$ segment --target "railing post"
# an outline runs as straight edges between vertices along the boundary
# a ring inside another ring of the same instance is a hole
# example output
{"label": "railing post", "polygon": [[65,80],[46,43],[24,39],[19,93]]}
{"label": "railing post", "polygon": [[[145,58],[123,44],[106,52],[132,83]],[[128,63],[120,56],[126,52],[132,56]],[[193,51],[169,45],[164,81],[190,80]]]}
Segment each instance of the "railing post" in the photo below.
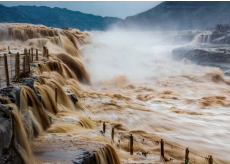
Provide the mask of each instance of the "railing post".
{"label": "railing post", "polygon": [[47,47],[43,46],[43,57],[46,56],[46,48]]}
{"label": "railing post", "polygon": [[165,140],[161,139],[161,158],[165,159],[164,158],[164,141]]}
{"label": "railing post", "polygon": [[130,155],[133,155],[133,137],[131,133],[130,138]]}
{"label": "railing post", "polygon": [[114,128],[113,126],[111,134],[112,142],[114,142]]}
{"label": "railing post", "polygon": [[25,58],[25,73],[29,72],[28,71],[28,60],[27,62],[28,58],[26,53]]}
{"label": "railing post", "polygon": [[213,164],[213,160],[212,155],[210,155],[209,160],[209,164]]}
{"label": "railing post", "polygon": [[11,54],[10,47],[8,45],[8,53]]}
{"label": "railing post", "polygon": [[36,49],[36,59],[38,62],[38,49]]}
{"label": "railing post", "polygon": [[24,51],[24,55],[27,55],[27,49],[25,47]]}
{"label": "railing post", "polygon": [[28,57],[28,71],[30,74],[30,55],[26,56]]}
{"label": "railing post", "polygon": [[33,63],[33,48],[31,48],[31,60]]}
{"label": "railing post", "polygon": [[104,136],[105,134],[106,127],[105,122],[103,122],[103,132]]}
{"label": "railing post", "polygon": [[5,70],[6,84],[8,88],[10,85],[10,81],[9,76],[8,67],[7,56],[8,55],[4,54],[4,62]]}
{"label": "railing post", "polygon": [[25,64],[26,62],[26,73],[29,73],[30,71],[30,57],[31,56],[27,55],[25,56],[26,60]]}
{"label": "railing post", "polygon": [[25,59],[25,68],[24,66],[25,70],[25,74],[26,73],[28,72],[27,63],[27,49],[25,47],[24,51]]}
{"label": "railing post", "polygon": [[23,75],[25,75],[26,71],[26,56],[23,56]]}
{"label": "railing post", "polygon": [[15,75],[16,81],[19,81],[20,79],[20,66],[19,53],[16,54],[15,67]]}
{"label": "railing post", "polygon": [[185,153],[185,164],[189,164],[189,150],[190,149],[186,148]]}

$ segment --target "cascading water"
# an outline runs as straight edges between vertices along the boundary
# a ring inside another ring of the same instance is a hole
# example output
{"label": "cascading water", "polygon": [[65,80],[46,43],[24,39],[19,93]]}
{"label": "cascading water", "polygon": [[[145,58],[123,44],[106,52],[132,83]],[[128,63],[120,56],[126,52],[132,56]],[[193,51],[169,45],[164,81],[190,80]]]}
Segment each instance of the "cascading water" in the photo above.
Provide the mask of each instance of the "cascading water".
{"label": "cascading water", "polygon": [[95,156],[96,160],[91,162],[91,163],[102,164],[121,164],[120,160],[116,152],[110,145],[106,145],[105,147],[100,150],[100,151],[95,153]]}
{"label": "cascading water", "polygon": [[18,148],[21,155],[24,160],[25,163],[28,164],[33,163],[34,161],[33,157],[33,153],[32,152],[29,144],[27,135],[22,122],[20,117],[17,112],[13,111],[12,110],[13,115],[14,123],[15,134],[17,142],[18,144],[19,142],[20,147]]}
{"label": "cascading water", "polygon": [[200,34],[198,34],[196,35],[191,43],[191,44],[204,43],[211,43],[212,41],[212,33],[210,32],[204,32]]}
{"label": "cascading water", "polygon": [[[11,112],[12,114],[11,118],[12,120],[12,141],[11,141],[15,147],[15,148],[20,154],[26,164],[29,164],[34,162],[33,154],[30,147],[28,133],[26,133],[26,132],[23,121],[23,116],[21,112],[20,112],[15,104],[11,103],[9,99],[6,99],[1,97],[0,103],[10,106],[12,110]],[[28,125],[31,126],[32,124]]]}
{"label": "cascading water", "polygon": [[[24,24],[0,24],[0,33],[2,44],[0,44],[0,51],[6,51],[8,46],[10,46],[11,50],[19,50],[32,47],[41,50],[45,45],[49,50],[50,60],[44,63],[40,62],[40,65],[34,68],[33,75],[37,75],[37,81],[34,82],[34,87],[32,90],[29,86],[20,85],[20,109],[13,112],[15,120],[15,134],[20,146],[18,149],[25,163],[33,163],[34,161],[33,154],[29,145],[35,153],[35,161],[38,161],[44,156],[36,154],[36,151],[42,149],[47,145],[46,142],[53,143],[49,141],[49,135],[68,134],[62,138],[72,144],[73,140],[67,137],[69,136],[82,138],[81,142],[85,143],[86,149],[91,152],[98,151],[99,152],[92,156],[101,158],[95,158],[94,162],[101,163],[106,162],[115,164],[119,163],[119,159],[113,147],[112,147],[103,143],[109,144],[108,140],[101,136],[97,126],[92,120],[90,120],[85,112],[85,104],[81,104],[79,99],[84,91],[81,87],[80,83],[90,84],[90,78],[87,71],[84,66],[81,55],[81,48],[86,42],[90,42],[85,38],[89,35],[87,33],[83,33],[78,30],[65,30],[50,28],[43,26],[39,26]],[[71,92],[79,97],[77,102],[73,103],[67,94]],[[96,145],[100,146],[92,149],[84,139],[87,138]],[[57,88],[58,95],[56,104],[55,100],[55,94],[54,90]],[[1,101],[10,104],[10,100],[5,99]],[[49,153],[44,150],[43,154]],[[59,150],[55,145],[54,149]],[[36,140],[40,140],[37,145]],[[40,95],[41,100],[37,99]],[[50,117],[52,117],[52,126]],[[41,146],[41,143],[46,144]],[[44,159],[46,162],[47,158]]]}
{"label": "cascading water", "polygon": [[[172,37],[153,32],[125,31],[90,32],[91,43],[86,46],[88,33],[83,33],[77,30],[67,29],[57,29],[40,26],[21,24],[0,24],[0,35],[4,40],[4,44],[0,45],[0,49],[6,51],[9,44],[12,49],[18,50],[33,47],[40,50],[45,46],[49,49],[50,59],[36,67],[32,73],[36,78],[34,85],[34,90],[21,84],[20,109],[13,112],[17,119],[16,134],[22,141],[18,141],[22,148],[20,152],[26,162],[34,160],[30,152],[30,145],[34,154],[34,159],[38,163],[73,163],[77,158],[76,154],[83,152],[91,154],[86,158],[85,163],[109,163],[113,164],[126,163],[148,163],[159,162],[160,148],[158,142],[163,137],[166,143],[182,147],[189,147],[191,151],[203,156],[211,154],[218,163],[229,163],[228,155],[230,148],[224,142],[228,143],[229,108],[229,79],[219,71],[195,65],[190,62],[176,62],[171,59],[171,50],[180,45],[175,42],[175,33]],[[166,161],[172,157],[176,163],[184,160],[184,151],[165,146]],[[130,132],[134,137],[134,156],[129,155],[129,140]],[[196,37],[197,42],[210,42],[209,34],[201,37]],[[102,122],[106,122],[106,134],[102,135],[101,128]],[[115,141],[111,142],[111,128],[115,127]],[[202,163],[203,159],[191,154],[190,158]],[[69,97],[73,92],[77,97],[77,101],[73,102]],[[55,87],[58,92],[56,104],[55,97]],[[9,105],[9,100],[3,99],[1,101]],[[149,158],[146,157],[140,153],[149,153]],[[82,55],[82,44],[85,48]],[[19,132],[23,132],[23,137],[20,136]],[[41,102],[37,99],[41,96]],[[169,38],[174,39],[171,43]],[[167,42],[163,39],[167,37]],[[84,84],[92,84],[90,86]]]}

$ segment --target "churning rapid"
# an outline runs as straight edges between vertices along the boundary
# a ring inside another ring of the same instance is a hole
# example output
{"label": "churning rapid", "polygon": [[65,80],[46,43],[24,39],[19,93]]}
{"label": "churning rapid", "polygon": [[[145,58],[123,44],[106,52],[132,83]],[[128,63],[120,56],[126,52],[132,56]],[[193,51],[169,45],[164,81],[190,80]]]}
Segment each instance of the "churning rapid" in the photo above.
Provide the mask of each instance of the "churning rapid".
{"label": "churning rapid", "polygon": [[[132,163],[161,163],[159,142],[162,138],[165,142],[165,160],[180,164],[184,159],[186,146],[190,151],[190,163],[206,163],[208,159],[202,158],[212,155],[216,163],[229,163],[228,155],[230,151],[228,135],[230,123],[229,100],[230,86],[230,79],[224,76],[220,69],[195,65],[185,58],[179,62],[172,59],[171,55],[172,49],[184,44],[188,44],[188,40],[183,37],[185,32],[170,32],[166,33],[113,30],[105,32],[83,32],[72,29],[56,29],[38,25],[20,24],[0,24],[0,52],[6,53],[8,45],[12,52],[31,48],[38,49],[40,53],[45,45],[49,51],[49,60],[39,54],[39,60],[33,64],[31,75],[34,80],[31,85],[17,84],[20,89],[20,105],[14,104],[8,98],[0,97],[0,103],[11,107],[14,127],[13,131],[16,139],[15,146],[17,150],[26,164],[35,163],[86,163],[109,164]],[[129,154],[129,139],[131,133],[134,139],[134,155]],[[115,129],[114,143],[111,139],[111,128]],[[101,133],[103,121],[106,125],[105,135]]]}
{"label": "churning rapid", "polygon": [[[136,151],[150,151],[149,157],[159,152],[159,147],[153,146],[151,141],[163,138],[173,145],[179,145],[183,148],[189,147],[190,151],[190,162],[202,163],[206,163],[207,159],[201,158],[212,155],[217,163],[230,163],[228,156],[230,151],[228,135],[229,133],[230,117],[229,106],[230,80],[217,68],[205,67],[192,64],[189,60],[185,59],[179,62],[172,59],[171,54],[172,49],[181,46],[181,40],[176,41],[172,39],[172,35],[150,32],[131,32],[116,30],[105,32],[95,32],[89,33],[93,43],[86,46],[83,54],[86,62],[86,66],[90,73],[92,85],[90,94],[87,94],[85,102],[90,102],[88,108],[92,110],[90,117],[99,120],[104,120],[122,131],[133,133],[139,143],[136,148]],[[175,160],[184,160],[184,150],[178,149],[168,146],[166,155]],[[146,144],[141,144],[142,137],[146,142]],[[145,159],[147,163],[152,160]]]}

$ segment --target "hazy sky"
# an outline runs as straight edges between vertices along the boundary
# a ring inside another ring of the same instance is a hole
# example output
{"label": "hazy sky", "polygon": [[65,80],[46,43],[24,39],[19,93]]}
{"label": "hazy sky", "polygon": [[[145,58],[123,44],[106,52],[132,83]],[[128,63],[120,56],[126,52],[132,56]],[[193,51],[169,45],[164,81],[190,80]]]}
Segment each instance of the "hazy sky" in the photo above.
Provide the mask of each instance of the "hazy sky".
{"label": "hazy sky", "polygon": [[116,17],[123,18],[134,15],[152,8],[161,2],[159,1],[90,1],[69,1],[67,2],[61,1],[13,1],[0,1],[0,4],[7,6],[28,5],[44,6],[66,8],[71,10],[78,11],[91,14],[103,16],[111,16]]}

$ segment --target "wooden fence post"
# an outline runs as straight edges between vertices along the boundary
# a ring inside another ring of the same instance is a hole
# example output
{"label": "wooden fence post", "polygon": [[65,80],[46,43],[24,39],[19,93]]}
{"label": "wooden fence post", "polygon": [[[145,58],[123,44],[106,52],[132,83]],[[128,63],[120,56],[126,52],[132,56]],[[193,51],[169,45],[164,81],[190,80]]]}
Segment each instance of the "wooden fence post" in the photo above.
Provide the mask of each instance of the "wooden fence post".
{"label": "wooden fence post", "polygon": [[33,48],[31,48],[31,60],[33,63]]}
{"label": "wooden fence post", "polygon": [[10,81],[9,76],[8,67],[7,56],[8,55],[4,54],[4,61],[5,71],[6,83],[8,88],[10,85]]}
{"label": "wooden fence post", "polygon": [[36,49],[36,59],[38,62],[38,49]]}
{"label": "wooden fence post", "polygon": [[15,75],[16,81],[19,81],[20,79],[20,66],[19,53],[16,54],[15,67]]}
{"label": "wooden fence post", "polygon": [[113,126],[111,134],[112,142],[114,142],[114,128]]}
{"label": "wooden fence post", "polygon": [[164,141],[165,140],[161,139],[161,158],[164,159]]}
{"label": "wooden fence post", "polygon": [[30,74],[30,55],[28,55],[28,71]]}
{"label": "wooden fence post", "polygon": [[23,75],[25,75],[26,71],[26,56],[23,56]]}
{"label": "wooden fence post", "polygon": [[24,66],[25,70],[25,73],[27,73],[27,69],[28,71],[27,66],[27,49],[25,47],[24,51],[25,59],[25,68]]}
{"label": "wooden fence post", "polygon": [[185,164],[188,164],[189,162],[189,150],[190,149],[186,148],[185,153]]}
{"label": "wooden fence post", "polygon": [[27,49],[25,47],[24,51],[24,55],[27,55]]}
{"label": "wooden fence post", "polygon": [[27,62],[28,64],[27,59],[28,61],[27,55],[23,56],[25,57],[25,73],[29,72],[28,71],[28,67],[27,69],[28,65]]}
{"label": "wooden fence post", "polygon": [[209,164],[213,164],[213,160],[212,155],[210,155],[209,160]]}
{"label": "wooden fence post", "polygon": [[133,137],[131,133],[130,138],[130,155],[133,155]]}
{"label": "wooden fence post", "polygon": [[8,53],[11,54],[10,47],[8,45]]}
{"label": "wooden fence post", "polygon": [[106,127],[105,122],[103,122],[103,132],[104,136],[105,134]]}
{"label": "wooden fence post", "polygon": [[30,71],[30,55],[26,55],[25,58],[26,56],[26,72],[29,73]]}
{"label": "wooden fence post", "polygon": [[43,57],[46,56],[46,48],[47,47],[43,46]]}

